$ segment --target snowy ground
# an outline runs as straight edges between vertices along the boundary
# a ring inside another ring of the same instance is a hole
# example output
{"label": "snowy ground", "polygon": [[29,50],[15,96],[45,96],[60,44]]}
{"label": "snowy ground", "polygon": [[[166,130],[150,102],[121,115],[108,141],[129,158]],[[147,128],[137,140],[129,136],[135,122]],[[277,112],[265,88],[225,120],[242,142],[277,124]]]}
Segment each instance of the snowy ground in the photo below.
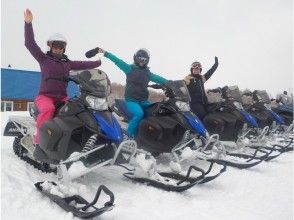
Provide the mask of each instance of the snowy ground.
{"label": "snowy ground", "polygon": [[[224,174],[210,183],[195,187],[183,193],[166,192],[158,189],[140,184],[134,184],[122,177],[122,169],[117,167],[106,167],[95,171],[74,182],[73,186],[87,199],[91,200],[100,183],[106,185],[115,194],[115,206],[113,210],[102,215],[98,219],[166,219],[170,220],[174,219],[221,220],[293,220],[293,153],[286,153],[271,162],[264,162],[253,168],[246,170],[240,170],[233,168],[228,168]],[[1,207],[2,211],[1,216],[3,220],[19,219],[26,220],[64,220],[77,219],[70,213],[65,212],[55,204],[37,192],[33,184],[38,181],[51,180],[56,181],[56,177],[52,174],[44,174],[17,158],[12,149],[13,138],[1,135]],[[26,112],[15,112],[11,113],[1,113],[2,134],[9,114],[27,115]]]}

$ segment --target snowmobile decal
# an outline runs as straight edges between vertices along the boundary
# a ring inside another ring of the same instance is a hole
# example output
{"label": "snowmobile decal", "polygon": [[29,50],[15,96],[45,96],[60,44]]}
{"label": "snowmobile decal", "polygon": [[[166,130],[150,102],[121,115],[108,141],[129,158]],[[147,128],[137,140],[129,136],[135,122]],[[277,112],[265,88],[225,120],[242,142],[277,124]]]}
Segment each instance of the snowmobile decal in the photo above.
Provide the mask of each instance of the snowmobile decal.
{"label": "snowmobile decal", "polygon": [[204,137],[208,136],[207,135],[207,131],[204,126],[202,122],[200,121],[196,115],[191,115],[191,113],[189,112],[184,112],[183,114],[189,123],[196,132],[200,135]]}
{"label": "snowmobile decal", "polygon": [[113,115],[111,115],[111,120],[112,124],[108,123],[102,116],[96,113],[93,113],[94,116],[97,121],[97,122],[106,136],[115,141],[121,141],[122,139],[122,131],[119,124],[116,119],[115,119]]}
{"label": "snowmobile decal", "polygon": [[247,112],[243,110],[239,110],[239,111],[243,116],[246,121],[247,122],[252,126],[256,128],[258,128],[258,124],[256,120],[252,115]]}
{"label": "snowmobile decal", "polygon": [[269,109],[269,111],[277,122],[280,124],[284,125],[285,123],[282,117],[281,117],[276,113],[273,111]]}
{"label": "snowmobile decal", "polygon": [[27,133],[27,128],[26,128],[15,122],[9,121],[11,122],[8,122],[5,128],[4,133],[3,135],[6,136],[17,136],[22,135],[21,130],[20,132],[20,128],[22,129],[23,133]]}

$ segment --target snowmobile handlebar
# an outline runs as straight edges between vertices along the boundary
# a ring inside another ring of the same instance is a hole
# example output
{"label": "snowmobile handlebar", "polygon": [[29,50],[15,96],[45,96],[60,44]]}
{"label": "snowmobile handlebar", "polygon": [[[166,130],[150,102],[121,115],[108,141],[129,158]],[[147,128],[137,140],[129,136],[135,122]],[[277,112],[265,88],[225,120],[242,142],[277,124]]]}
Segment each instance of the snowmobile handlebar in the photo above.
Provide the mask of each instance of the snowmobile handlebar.
{"label": "snowmobile handlebar", "polygon": [[97,47],[95,48],[90,50],[85,53],[85,56],[88,58],[94,57],[99,51],[99,47]]}
{"label": "snowmobile handlebar", "polygon": [[158,84],[151,84],[153,85],[148,85],[148,87],[155,89],[163,89],[163,86]]}
{"label": "snowmobile handlebar", "polygon": [[164,84],[151,84],[153,85],[148,85],[149,88],[158,89],[162,89],[164,91],[166,96],[170,98],[174,98],[175,96],[173,91],[168,85]]}

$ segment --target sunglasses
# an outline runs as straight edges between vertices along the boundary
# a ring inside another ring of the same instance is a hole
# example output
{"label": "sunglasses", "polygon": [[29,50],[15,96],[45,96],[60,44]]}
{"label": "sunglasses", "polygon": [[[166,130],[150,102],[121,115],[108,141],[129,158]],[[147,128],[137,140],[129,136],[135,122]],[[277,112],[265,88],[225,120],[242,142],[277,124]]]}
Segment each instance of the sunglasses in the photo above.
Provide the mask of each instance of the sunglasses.
{"label": "sunglasses", "polygon": [[201,65],[194,65],[190,68],[195,69],[201,69],[202,68]]}
{"label": "sunglasses", "polygon": [[148,58],[144,57],[137,57],[137,59],[140,63],[141,62],[147,63],[148,62]]}
{"label": "sunglasses", "polygon": [[65,43],[61,41],[56,41],[52,42],[52,48],[60,49],[64,49],[65,47]]}

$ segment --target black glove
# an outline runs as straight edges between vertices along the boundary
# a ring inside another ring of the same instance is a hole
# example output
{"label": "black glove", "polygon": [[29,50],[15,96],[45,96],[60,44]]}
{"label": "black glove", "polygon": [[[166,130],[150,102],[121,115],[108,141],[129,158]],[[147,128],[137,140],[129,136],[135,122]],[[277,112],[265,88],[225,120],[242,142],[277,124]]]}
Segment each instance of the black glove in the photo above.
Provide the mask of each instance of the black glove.
{"label": "black glove", "polygon": [[99,48],[97,47],[95,48],[90,50],[85,53],[85,56],[88,58],[94,57],[98,52]]}
{"label": "black glove", "polygon": [[218,58],[219,57],[215,56],[215,63],[218,64]]}

